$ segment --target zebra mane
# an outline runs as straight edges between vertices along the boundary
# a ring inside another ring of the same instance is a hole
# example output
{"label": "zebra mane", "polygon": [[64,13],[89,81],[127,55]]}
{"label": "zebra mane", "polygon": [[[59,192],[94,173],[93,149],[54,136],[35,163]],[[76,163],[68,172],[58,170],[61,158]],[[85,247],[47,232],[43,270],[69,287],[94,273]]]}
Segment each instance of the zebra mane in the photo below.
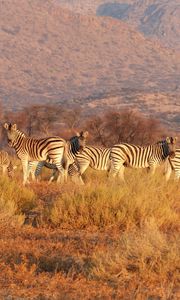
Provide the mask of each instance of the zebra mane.
{"label": "zebra mane", "polygon": [[154,144],[157,145],[161,145],[167,143],[167,141],[165,140],[160,140],[162,141],[158,141],[158,142]]}
{"label": "zebra mane", "polygon": [[[20,135],[24,137],[28,136],[27,135],[18,129],[16,129],[16,132]],[[9,123],[9,130],[11,130],[13,125],[11,124],[13,123]]]}
{"label": "zebra mane", "polygon": [[23,132],[17,129],[16,131],[18,134],[19,135],[23,137],[27,137],[27,135]]}
{"label": "zebra mane", "polygon": [[70,143],[73,142],[74,139],[79,138],[76,136],[74,136],[70,138],[69,141]]}
{"label": "zebra mane", "polygon": [[74,151],[74,147],[76,147],[79,143],[79,141],[78,136],[74,136],[70,138],[69,141],[67,141],[68,148],[70,149],[71,147],[72,151]]}

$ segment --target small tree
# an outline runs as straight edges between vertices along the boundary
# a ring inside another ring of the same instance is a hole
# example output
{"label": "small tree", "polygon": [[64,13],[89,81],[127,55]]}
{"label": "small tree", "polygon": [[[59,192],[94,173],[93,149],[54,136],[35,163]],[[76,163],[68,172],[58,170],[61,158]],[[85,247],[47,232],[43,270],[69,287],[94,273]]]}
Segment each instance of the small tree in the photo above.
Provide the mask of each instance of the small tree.
{"label": "small tree", "polygon": [[72,132],[76,126],[77,127],[78,126],[81,115],[81,109],[79,108],[76,108],[72,109],[64,110],[63,115],[63,119],[65,123]]}
{"label": "small tree", "polygon": [[6,119],[9,122],[13,123],[17,123],[19,128],[27,133],[28,136],[33,136],[37,134],[35,133],[41,133],[41,135],[50,135],[53,128],[55,122],[59,121],[60,117],[61,116],[64,111],[60,106],[44,105],[34,105],[29,107],[28,107],[21,111],[8,113]]}
{"label": "small tree", "polygon": [[99,144],[107,147],[119,143],[123,142],[132,143],[140,145],[145,145],[154,142],[159,139],[162,132],[160,124],[157,120],[150,118],[146,118],[140,114],[135,112],[131,110],[125,110],[120,112],[114,111],[109,112],[104,115],[97,117],[92,117],[86,124],[92,136],[92,143]]}
{"label": "small tree", "polygon": [[86,123],[86,127],[91,134],[90,135],[90,141],[92,141],[92,143],[106,147],[107,146],[106,135],[106,127],[102,116],[94,116],[96,117],[91,117]]}

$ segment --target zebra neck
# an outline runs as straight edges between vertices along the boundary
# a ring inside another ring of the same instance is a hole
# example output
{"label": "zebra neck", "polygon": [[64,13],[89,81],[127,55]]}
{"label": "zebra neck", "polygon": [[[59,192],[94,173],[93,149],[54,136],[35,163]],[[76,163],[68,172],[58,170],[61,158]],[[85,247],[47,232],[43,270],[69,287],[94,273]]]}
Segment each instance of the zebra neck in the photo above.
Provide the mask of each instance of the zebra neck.
{"label": "zebra neck", "polygon": [[79,142],[77,141],[73,141],[75,142],[69,142],[69,151],[68,152],[74,156],[78,154],[79,152],[79,147],[80,149],[79,144]]}
{"label": "zebra neck", "polygon": [[18,130],[18,134],[16,138],[13,142],[12,144],[15,149],[15,150],[19,148],[19,147],[22,143],[25,138],[26,138],[25,134],[19,131]]}
{"label": "zebra neck", "polygon": [[162,155],[163,159],[167,158],[170,153],[169,150],[168,144],[166,143],[162,143],[158,145],[159,148],[162,153]]}

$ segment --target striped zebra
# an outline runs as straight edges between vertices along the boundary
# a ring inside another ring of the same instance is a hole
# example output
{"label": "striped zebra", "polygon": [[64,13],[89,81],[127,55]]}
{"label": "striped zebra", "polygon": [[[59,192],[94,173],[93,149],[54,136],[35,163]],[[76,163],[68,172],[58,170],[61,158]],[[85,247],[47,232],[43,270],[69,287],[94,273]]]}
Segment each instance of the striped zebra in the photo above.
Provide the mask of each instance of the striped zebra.
{"label": "striped zebra", "polygon": [[113,146],[111,150],[110,157],[111,163],[110,174],[113,178],[117,175],[124,182],[124,171],[125,167],[140,168],[149,168],[152,174],[154,174],[156,167],[166,160],[167,157],[174,157],[175,155],[176,142],[177,138],[167,137],[166,140],[161,141],[155,144],[143,147],[125,143],[118,144]]}
{"label": "striped zebra", "polygon": [[[83,184],[84,184],[84,182],[81,176],[87,169],[89,166],[94,169],[97,170],[104,170],[109,171],[110,167],[110,162],[109,157],[111,148],[104,148],[92,146],[86,146],[81,152],[76,155],[76,158],[74,163],[69,166],[68,170],[68,174],[73,180],[78,179],[78,183]],[[38,176],[41,170],[41,167],[45,166],[45,167],[53,170],[53,172],[51,176],[50,181],[52,181],[56,175],[57,169],[55,165],[50,162],[44,161],[42,165],[37,166],[37,163],[34,169],[35,174],[31,174],[34,176]]]}
{"label": "striped zebra", "polygon": [[[73,147],[69,151],[69,144],[63,139],[59,137],[50,137],[38,139],[27,137],[24,133],[17,129],[17,125],[15,123],[14,125],[5,123],[4,128],[6,129],[7,133],[8,142],[9,146],[14,148],[18,157],[21,161],[23,169],[23,184],[26,184],[28,177],[28,165],[29,161],[44,161],[48,159],[52,160],[59,172],[58,180],[63,180],[67,178],[67,172],[69,161],[69,159],[73,159],[73,151],[76,151]],[[79,149],[81,150],[84,146],[86,138],[86,133],[84,137],[83,133],[79,139],[78,137]],[[68,157],[66,156],[68,151]]]}
{"label": "striped zebra", "polygon": [[[88,136],[88,132],[87,131],[83,132],[83,130],[81,133],[77,133],[76,136],[71,137],[69,141],[67,141],[67,148],[66,155],[68,163],[67,169],[70,164],[73,164],[76,159],[76,156],[83,151],[84,148],[86,144],[86,140]],[[53,180],[58,170],[52,159],[49,159],[45,161],[33,161],[29,162],[28,167],[28,178],[31,173],[31,175],[33,180],[35,180],[40,173],[43,166],[53,170],[53,174],[51,176],[49,180],[49,183]],[[77,171],[77,167],[73,167],[76,169]]]}
{"label": "striped zebra", "polygon": [[172,172],[174,171],[175,177],[176,180],[180,179],[180,148],[178,149],[176,149],[175,153],[175,157],[173,158],[168,158],[167,163],[166,161],[165,172],[166,181],[168,181],[170,178]]}
{"label": "striped zebra", "polygon": [[86,146],[82,152],[78,154],[76,158],[76,162],[75,163],[70,165],[68,170],[68,174],[73,178],[77,175],[81,184],[84,184],[83,180],[81,176],[86,171],[88,167],[90,167],[95,170],[108,171],[110,170],[110,158],[109,160],[111,148],[104,148],[92,146]]}
{"label": "striped zebra", "polygon": [[16,167],[17,166],[13,166],[12,161],[10,159],[9,155],[6,151],[2,150],[0,152],[0,167],[2,170],[2,174],[5,175],[7,174],[9,178],[12,178],[14,175],[14,170]]}

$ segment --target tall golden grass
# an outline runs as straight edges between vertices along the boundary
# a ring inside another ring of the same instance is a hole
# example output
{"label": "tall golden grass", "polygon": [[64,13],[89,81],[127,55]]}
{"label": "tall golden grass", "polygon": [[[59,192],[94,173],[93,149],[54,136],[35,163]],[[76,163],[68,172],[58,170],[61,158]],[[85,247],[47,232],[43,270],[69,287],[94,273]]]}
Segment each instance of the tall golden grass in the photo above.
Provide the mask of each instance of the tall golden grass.
{"label": "tall golden grass", "polygon": [[115,180],[108,181],[106,176],[98,176],[94,177],[94,174],[87,176],[87,182],[86,187],[72,188],[70,183],[64,192],[54,200],[49,212],[51,221],[58,226],[63,226],[68,225],[74,228],[85,228],[94,225],[100,228],[113,225],[115,224],[119,226],[127,229],[131,227],[137,227],[141,228],[149,221],[154,220],[159,228],[166,230],[170,229],[174,231],[177,227],[178,219],[178,210],[177,212],[178,201],[180,197],[179,192],[179,184],[174,182],[166,183],[160,175],[162,174],[158,173],[153,177],[143,171],[130,170],[127,175],[127,183],[123,184]]}
{"label": "tall golden grass", "polygon": [[[0,178],[0,230],[2,239],[0,239],[0,268],[6,278],[0,283],[0,295],[4,296],[23,297],[27,296],[31,299],[57,299],[174,299],[178,299],[179,241],[179,210],[180,190],[179,183],[172,180],[166,183],[159,169],[153,177],[144,170],[126,170],[126,184],[122,184],[117,180],[107,180],[106,173],[89,170],[85,176],[86,186],[78,186],[70,182],[61,186],[53,183],[48,186],[46,182],[31,184],[23,188],[19,179],[21,174],[17,171],[17,180],[11,181],[7,178]],[[23,225],[26,214],[33,210],[39,210],[39,206],[42,219],[39,229]],[[44,288],[48,281],[48,289]]]}

